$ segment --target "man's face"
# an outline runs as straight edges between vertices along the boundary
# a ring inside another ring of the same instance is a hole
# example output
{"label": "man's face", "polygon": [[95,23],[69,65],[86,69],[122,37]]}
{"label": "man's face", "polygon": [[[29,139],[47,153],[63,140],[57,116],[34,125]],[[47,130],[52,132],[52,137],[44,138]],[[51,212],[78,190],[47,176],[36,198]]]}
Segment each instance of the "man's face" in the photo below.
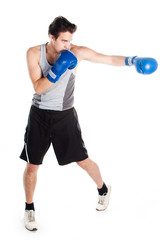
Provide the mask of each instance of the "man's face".
{"label": "man's face", "polygon": [[60,36],[55,40],[53,41],[54,47],[57,53],[58,51],[58,53],[64,50],[69,50],[73,35],[72,33],[68,32],[62,32],[58,35]]}

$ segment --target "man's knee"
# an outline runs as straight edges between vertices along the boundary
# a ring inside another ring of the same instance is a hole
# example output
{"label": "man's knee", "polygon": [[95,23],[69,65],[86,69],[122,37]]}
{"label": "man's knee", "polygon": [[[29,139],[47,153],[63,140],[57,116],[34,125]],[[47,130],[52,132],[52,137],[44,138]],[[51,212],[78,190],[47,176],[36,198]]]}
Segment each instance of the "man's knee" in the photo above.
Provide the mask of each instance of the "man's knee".
{"label": "man's knee", "polygon": [[40,165],[36,165],[28,163],[27,162],[26,170],[28,174],[36,174],[38,170],[39,166]]}
{"label": "man's knee", "polygon": [[86,159],[82,161],[76,162],[79,166],[85,170],[86,170],[87,167],[89,163],[89,158]]}

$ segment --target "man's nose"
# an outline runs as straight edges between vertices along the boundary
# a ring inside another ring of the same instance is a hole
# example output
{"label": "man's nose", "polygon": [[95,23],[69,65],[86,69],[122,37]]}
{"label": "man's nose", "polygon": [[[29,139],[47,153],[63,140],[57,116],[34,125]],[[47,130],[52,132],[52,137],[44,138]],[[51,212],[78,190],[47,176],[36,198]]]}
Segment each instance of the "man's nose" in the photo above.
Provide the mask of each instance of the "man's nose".
{"label": "man's nose", "polygon": [[70,46],[70,43],[66,43],[64,47],[66,50],[69,50]]}

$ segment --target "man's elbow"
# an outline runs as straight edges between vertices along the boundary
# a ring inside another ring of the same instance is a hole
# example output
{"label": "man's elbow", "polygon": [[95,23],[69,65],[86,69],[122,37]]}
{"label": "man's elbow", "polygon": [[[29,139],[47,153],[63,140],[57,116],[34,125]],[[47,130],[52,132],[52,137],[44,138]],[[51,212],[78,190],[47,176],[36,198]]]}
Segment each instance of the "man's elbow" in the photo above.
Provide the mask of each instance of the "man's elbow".
{"label": "man's elbow", "polygon": [[41,89],[39,88],[38,84],[34,84],[33,88],[34,87],[35,94],[36,92],[39,96],[40,95],[43,93]]}

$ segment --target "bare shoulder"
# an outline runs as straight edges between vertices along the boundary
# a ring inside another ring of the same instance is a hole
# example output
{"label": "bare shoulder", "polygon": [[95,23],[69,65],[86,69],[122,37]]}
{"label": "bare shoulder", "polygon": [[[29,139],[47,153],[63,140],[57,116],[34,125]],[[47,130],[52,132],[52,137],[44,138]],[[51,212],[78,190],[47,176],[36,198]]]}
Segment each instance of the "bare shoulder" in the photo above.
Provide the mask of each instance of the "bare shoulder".
{"label": "bare shoulder", "polygon": [[92,55],[94,51],[89,48],[84,46],[80,46],[74,45],[72,43],[71,48],[71,50],[76,56],[79,61],[80,61],[88,58],[86,57],[91,54],[92,52]]}
{"label": "bare shoulder", "polygon": [[83,59],[83,55],[84,55],[88,48],[87,47],[74,45],[72,43],[71,48],[71,50],[76,56],[79,60],[82,60]]}
{"label": "bare shoulder", "polygon": [[40,55],[40,45],[37,46],[31,47],[27,50],[26,56],[27,54],[27,58],[28,60],[32,58],[35,60],[36,58],[39,63]]}

